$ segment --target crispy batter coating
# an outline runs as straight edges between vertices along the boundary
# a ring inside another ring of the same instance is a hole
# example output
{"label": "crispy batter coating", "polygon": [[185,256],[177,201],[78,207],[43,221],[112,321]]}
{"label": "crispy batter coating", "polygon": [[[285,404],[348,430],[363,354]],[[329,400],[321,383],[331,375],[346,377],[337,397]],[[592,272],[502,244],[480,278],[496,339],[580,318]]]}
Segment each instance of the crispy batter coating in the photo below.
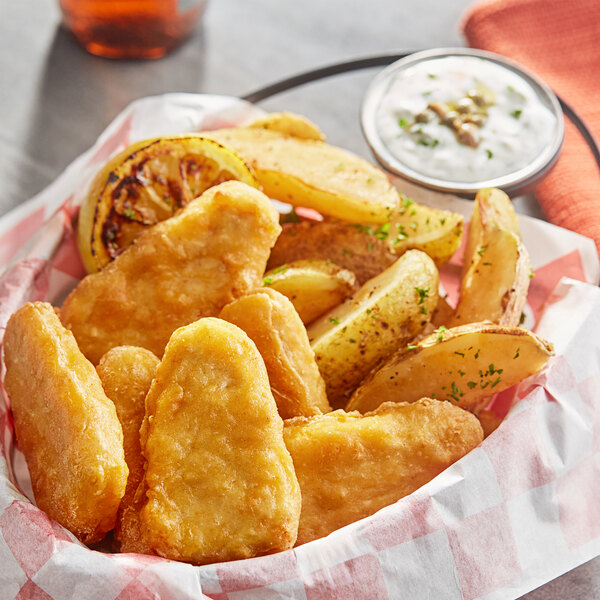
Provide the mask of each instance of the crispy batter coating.
{"label": "crispy batter coating", "polygon": [[268,288],[262,288],[251,294],[238,299],[224,307],[219,317],[236,325],[246,332],[256,345],[265,363],[273,394],[281,417],[285,419],[297,416],[310,416],[331,411],[326,395],[324,381],[321,376],[312,351],[305,328],[291,301],[281,293]]}
{"label": "crispy batter coating", "polygon": [[96,371],[80,352],[72,334],[63,327],[50,304],[38,302],[27,304],[12,315],[7,325],[4,340],[6,372],[5,387],[10,399],[18,443],[27,461],[36,502],[39,508],[74,533],[82,542],[90,544],[99,541],[114,526],[118,507],[125,490],[128,472],[123,450],[123,434],[113,403],[106,397]]}
{"label": "crispy batter coating", "polygon": [[115,530],[115,538],[120,541],[127,551],[141,552],[141,548],[136,545],[139,538],[138,511],[132,507],[136,491],[144,475],[144,459],[141,452],[139,431],[145,415],[145,398],[155,375],[159,360],[153,353],[146,349],[130,346],[120,346],[112,349],[104,355],[96,369],[106,394],[114,403],[123,431],[123,441],[125,458],[129,471],[126,490],[119,508]]}
{"label": "crispy batter coating", "polygon": [[87,276],[67,298],[61,310],[61,318],[66,327],[72,330],[83,353],[95,364],[110,348],[120,345],[133,345],[147,348],[160,357],[172,331],[203,316],[216,316],[225,304],[259,286],[270,250],[280,231],[277,214],[268,198],[256,189],[239,182],[230,181],[211,188],[173,217],[154,226],[137,238],[133,244],[100,272]]}
{"label": "crispy batter coating", "polygon": [[357,412],[347,413],[341,410],[310,418],[299,417],[285,422],[284,433],[286,445],[293,459],[302,494],[302,506],[297,545],[325,536],[343,526],[365,517],[411,493],[429,481],[480,443],[483,438],[481,426],[473,415],[447,402],[424,399],[411,404],[385,403],[375,411],[362,416]]}
{"label": "crispy batter coating", "polygon": [[283,442],[283,424],[272,396],[264,363],[253,342],[241,329],[220,319],[205,318],[175,331],[168,344],[146,401],[146,416],[141,431],[142,448],[147,464],[145,479],[147,502],[141,512],[143,534],[152,549],[161,556],[198,564],[251,557],[290,548],[295,542],[300,511],[300,493],[291,458]]}

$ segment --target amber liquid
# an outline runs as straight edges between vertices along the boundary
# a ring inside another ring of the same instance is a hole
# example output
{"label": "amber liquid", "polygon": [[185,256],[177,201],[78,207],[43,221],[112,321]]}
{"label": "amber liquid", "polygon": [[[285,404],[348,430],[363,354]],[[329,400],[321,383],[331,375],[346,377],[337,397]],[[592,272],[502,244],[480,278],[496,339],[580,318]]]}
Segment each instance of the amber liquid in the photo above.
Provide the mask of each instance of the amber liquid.
{"label": "amber liquid", "polygon": [[151,59],[161,57],[181,43],[191,31],[198,20],[204,8],[205,0],[59,0],[64,22],[80,44],[93,54],[113,58]]}

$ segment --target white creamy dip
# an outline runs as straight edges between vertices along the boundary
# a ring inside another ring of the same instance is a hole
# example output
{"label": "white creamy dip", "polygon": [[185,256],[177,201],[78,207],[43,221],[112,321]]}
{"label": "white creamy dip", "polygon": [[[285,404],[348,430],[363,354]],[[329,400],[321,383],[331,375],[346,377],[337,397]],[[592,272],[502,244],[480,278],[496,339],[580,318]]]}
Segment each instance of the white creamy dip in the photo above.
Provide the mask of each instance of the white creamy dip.
{"label": "white creamy dip", "polygon": [[[551,143],[556,131],[556,117],[542,102],[530,84],[515,73],[487,59],[470,56],[450,56],[421,61],[410,67],[399,71],[394,75],[377,109],[375,124],[382,141],[391,153],[409,168],[424,175],[454,182],[479,182],[503,176],[526,167]],[[455,110],[461,101],[469,103],[468,98],[483,95],[489,100],[485,108],[478,108],[481,123],[476,126],[468,125],[475,133],[477,146],[459,143],[457,132],[441,120],[428,106],[443,103]]]}

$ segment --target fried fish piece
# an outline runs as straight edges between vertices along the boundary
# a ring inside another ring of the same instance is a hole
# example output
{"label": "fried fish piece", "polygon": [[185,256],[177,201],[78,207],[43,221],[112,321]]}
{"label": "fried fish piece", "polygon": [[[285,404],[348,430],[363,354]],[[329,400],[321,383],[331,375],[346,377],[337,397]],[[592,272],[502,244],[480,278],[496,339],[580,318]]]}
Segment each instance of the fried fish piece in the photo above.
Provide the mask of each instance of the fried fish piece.
{"label": "fried fish piece", "polygon": [[291,301],[281,293],[268,288],[262,288],[225,306],[218,317],[236,325],[246,332],[256,345],[265,363],[272,391],[281,417],[285,419],[297,416],[311,416],[332,410],[327,400],[324,381],[320,373],[303,324]]}
{"label": "fried fish piece", "polygon": [[284,435],[286,445],[292,456],[302,495],[302,509],[297,541],[298,545],[327,535],[343,526],[365,517],[411,493],[429,481],[480,443],[483,438],[482,428],[475,416],[447,402],[423,399],[411,404],[386,403],[374,411],[363,416],[357,412],[347,413],[341,410],[310,418],[298,417],[285,422]]}
{"label": "fried fish piece", "polygon": [[129,551],[141,551],[135,544],[139,537],[137,511],[133,507],[135,493],[144,475],[144,459],[141,452],[139,431],[145,415],[145,398],[153,380],[159,361],[153,353],[146,349],[132,346],[120,346],[107,351],[96,368],[106,394],[115,404],[117,415],[123,430],[123,441],[125,458],[129,471],[125,493],[120,503],[114,535]]}
{"label": "fried fish piece", "polygon": [[269,253],[280,231],[278,215],[269,199],[256,189],[237,181],[230,181],[211,188],[173,217],[154,226],[137,238],[134,243],[101,271],[87,276],[67,298],[61,310],[61,320],[74,334],[83,353],[95,364],[110,348],[121,345],[132,345],[146,348],[160,357],[172,331],[203,316],[216,316],[224,305],[260,285]]}
{"label": "fried fish piece", "polygon": [[141,512],[142,531],[145,539],[157,554],[164,557],[199,564],[252,557],[290,548],[295,542],[300,511],[300,492],[292,462],[283,440],[283,425],[270,389],[265,365],[255,345],[241,329],[221,319],[205,318],[173,332],[146,400],[146,416],[141,431],[142,450],[147,462],[145,479],[147,502]]}
{"label": "fried fish piece", "polygon": [[94,367],[81,353],[72,334],[63,327],[50,304],[38,302],[26,304],[9,318],[4,338],[6,374],[4,385],[10,399],[18,443],[27,461],[36,502],[39,508],[68,529],[86,544],[97,542],[114,526],[118,507],[125,490],[128,472],[123,450],[123,435],[114,405],[106,396]]}

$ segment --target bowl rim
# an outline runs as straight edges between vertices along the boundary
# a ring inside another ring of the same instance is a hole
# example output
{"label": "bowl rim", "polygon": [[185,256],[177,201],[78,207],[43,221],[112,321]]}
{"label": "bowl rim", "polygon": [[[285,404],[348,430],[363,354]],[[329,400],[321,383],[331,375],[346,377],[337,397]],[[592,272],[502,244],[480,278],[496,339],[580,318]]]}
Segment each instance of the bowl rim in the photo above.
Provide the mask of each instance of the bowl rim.
{"label": "bowl rim", "polygon": [[[412,182],[438,191],[449,192],[465,195],[475,194],[481,188],[496,187],[513,194],[531,188],[545,176],[557,161],[564,142],[564,115],[557,96],[545,82],[529,70],[513,60],[492,52],[476,49],[460,47],[442,47],[412,53],[394,62],[380,71],[369,84],[363,98],[360,110],[360,122],[363,135],[371,151],[379,163],[388,171]],[[423,174],[407,166],[391,152],[381,139],[376,124],[376,114],[380,103],[387,90],[389,82],[397,72],[421,62],[451,56],[463,56],[483,58],[511,71],[529,84],[540,100],[555,116],[555,128],[552,140],[544,150],[531,162],[519,169],[503,175],[478,181],[457,182]]]}

